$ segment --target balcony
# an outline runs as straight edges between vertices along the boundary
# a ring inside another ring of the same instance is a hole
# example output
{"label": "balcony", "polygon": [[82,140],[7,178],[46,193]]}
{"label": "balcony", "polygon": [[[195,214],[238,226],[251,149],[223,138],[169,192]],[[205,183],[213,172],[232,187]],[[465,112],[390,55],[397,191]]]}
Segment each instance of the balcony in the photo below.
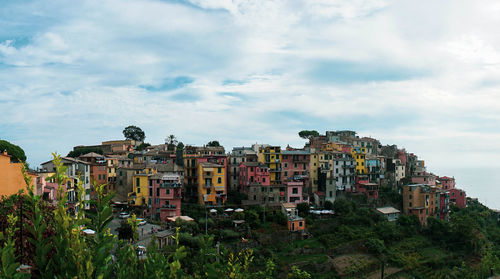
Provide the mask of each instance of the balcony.
{"label": "balcony", "polygon": [[163,209],[172,209],[172,210],[177,208],[178,207],[174,204],[170,205],[162,205],[161,209],[162,208]]}
{"label": "balcony", "polygon": [[212,173],[208,174],[204,173],[203,176],[204,179],[212,179],[213,178],[213,174]]}
{"label": "balcony", "polygon": [[160,186],[160,188],[178,188],[182,187],[182,184],[180,183],[161,183]]}
{"label": "balcony", "polygon": [[204,184],[203,187],[206,188],[210,188],[214,185],[210,183],[208,184]]}
{"label": "balcony", "polygon": [[278,168],[274,169],[270,169],[270,172],[281,172],[282,170],[282,168]]}

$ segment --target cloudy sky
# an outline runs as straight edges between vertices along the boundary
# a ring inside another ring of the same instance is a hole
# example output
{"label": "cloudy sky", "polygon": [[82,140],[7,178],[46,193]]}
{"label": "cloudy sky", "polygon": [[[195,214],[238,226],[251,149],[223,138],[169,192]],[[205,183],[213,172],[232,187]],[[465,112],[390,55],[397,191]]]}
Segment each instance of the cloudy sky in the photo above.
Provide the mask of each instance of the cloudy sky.
{"label": "cloudy sky", "polygon": [[257,142],[281,145],[302,146],[304,142],[296,134],[301,129],[331,130],[352,129],[363,135],[379,138],[383,144],[396,144],[424,158],[430,171],[459,178],[458,183],[472,195],[500,208],[499,179],[493,177],[500,169],[500,40],[500,3],[495,0],[474,1],[334,0],[275,1],[271,0],[75,1],[3,1],[0,6],[0,137],[24,147],[32,166],[49,159],[51,150],[65,154],[76,144],[98,144],[102,140],[122,138],[122,129],[131,123],[145,130],[148,142],[160,144],[167,135],[174,134],[186,144],[203,144],[213,139],[219,140],[227,149]]}

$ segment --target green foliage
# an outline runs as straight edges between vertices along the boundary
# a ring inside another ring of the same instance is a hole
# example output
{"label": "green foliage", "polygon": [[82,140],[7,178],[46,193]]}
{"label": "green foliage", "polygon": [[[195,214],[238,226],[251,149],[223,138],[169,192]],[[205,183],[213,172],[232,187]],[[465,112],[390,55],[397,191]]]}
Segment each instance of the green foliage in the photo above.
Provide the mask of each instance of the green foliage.
{"label": "green foliage", "polygon": [[311,277],[311,276],[308,272],[300,270],[297,266],[292,266],[290,271],[287,277],[289,279],[310,279]]}
{"label": "green foliage", "polygon": [[149,143],[142,143],[136,147],[135,150],[139,151],[143,151],[144,150],[148,147],[152,145]]}
{"label": "green foliage", "polygon": [[0,278],[16,279],[21,278],[29,278],[29,274],[24,274],[17,271],[20,266],[20,262],[17,262],[17,257],[15,253],[15,246],[14,235],[18,229],[16,225],[18,221],[18,217],[11,214],[7,217],[8,223],[8,227],[6,231],[6,236],[0,231],[0,241],[4,241],[4,245],[0,247]]}
{"label": "green foliage", "polygon": [[216,140],[214,140],[209,142],[208,141],[207,146],[212,147],[219,147],[221,146],[219,142]]}
{"label": "green foliage", "polygon": [[166,145],[167,143],[167,150],[172,151],[174,151],[175,148],[178,142],[178,141],[175,135],[171,134],[165,140]]}
{"label": "green foliage", "polygon": [[76,158],[82,155],[93,152],[96,153],[103,155],[103,151],[101,148],[95,147],[77,147],[73,149],[75,150],[70,151],[67,156],[69,157]]}
{"label": "green foliage", "polygon": [[300,137],[304,139],[311,139],[319,136],[319,133],[315,130],[303,130],[298,133],[299,137]]}
{"label": "green foliage", "polygon": [[177,145],[176,150],[176,164],[180,166],[184,166],[183,153],[184,148],[184,144],[181,142],[180,141]]}
{"label": "green foliage", "polygon": [[333,208],[333,204],[332,202],[327,200],[327,201],[324,202],[324,209],[328,210],[332,210]]}
{"label": "green foliage", "polygon": [[145,138],[145,134],[143,130],[137,126],[131,125],[124,128],[123,133],[124,137],[128,140],[132,140],[139,141],[143,142]]}
{"label": "green foliage", "polygon": [[24,150],[20,147],[5,140],[0,140],[0,152],[3,152],[5,149],[9,155],[12,156],[12,160],[15,162],[25,162],[26,160],[26,156]]}
{"label": "green foliage", "polygon": [[299,216],[304,217],[305,217],[309,214],[310,206],[308,203],[299,203],[298,205],[297,203],[297,208]]}
{"label": "green foliage", "polygon": [[341,215],[346,215],[354,211],[356,206],[355,205],[353,202],[348,200],[344,198],[339,198],[337,199],[336,199],[333,205],[333,208],[336,214]]}

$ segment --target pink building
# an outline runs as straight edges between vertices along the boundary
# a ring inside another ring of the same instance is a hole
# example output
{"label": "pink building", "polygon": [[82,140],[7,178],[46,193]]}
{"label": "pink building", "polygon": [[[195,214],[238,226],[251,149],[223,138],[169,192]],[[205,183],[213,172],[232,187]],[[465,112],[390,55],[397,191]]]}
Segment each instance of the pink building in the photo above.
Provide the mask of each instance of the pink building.
{"label": "pink building", "polygon": [[415,172],[412,177],[412,183],[415,184],[425,184],[433,186],[437,185],[436,184],[436,176],[430,173],[428,173],[424,171],[425,172]]}
{"label": "pink building", "polygon": [[442,185],[442,188],[445,190],[453,189],[455,186],[455,179],[453,177],[449,177],[445,176],[444,177],[440,177],[438,178]]}
{"label": "pink building", "polygon": [[464,208],[466,205],[466,192],[460,189],[454,188],[449,190],[449,198],[450,204],[454,204],[458,207],[460,208]]}
{"label": "pink building", "polygon": [[305,150],[283,150],[282,153],[282,163],[283,171],[282,176],[284,181],[300,180],[305,182],[305,185],[308,185],[309,176],[310,160],[310,152]]}
{"label": "pink building", "polygon": [[302,181],[288,181],[284,183],[287,188],[287,202],[292,203],[298,204],[299,203],[309,202],[309,199],[303,195],[303,190],[304,182]]}
{"label": "pink building", "polygon": [[255,185],[270,186],[270,172],[269,168],[265,165],[261,163],[255,162],[242,162],[239,166],[239,185],[240,191],[244,193],[248,193],[248,187],[251,185]]}
{"label": "pink building", "polygon": [[151,207],[149,213],[157,220],[166,222],[168,217],[172,217],[181,216],[182,180],[182,176],[176,173],[168,173],[166,174],[157,174],[149,176],[149,198],[148,203]]}

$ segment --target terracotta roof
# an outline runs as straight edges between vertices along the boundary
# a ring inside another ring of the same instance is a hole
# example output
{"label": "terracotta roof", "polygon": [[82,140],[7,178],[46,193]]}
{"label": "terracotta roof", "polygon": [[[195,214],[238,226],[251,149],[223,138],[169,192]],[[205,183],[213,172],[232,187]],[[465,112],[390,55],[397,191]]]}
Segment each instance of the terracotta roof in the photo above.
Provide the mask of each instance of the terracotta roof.
{"label": "terracotta roof", "polygon": [[98,157],[100,158],[105,156],[94,152],[91,152],[86,154],[80,156],[80,157],[87,158],[93,158]]}

